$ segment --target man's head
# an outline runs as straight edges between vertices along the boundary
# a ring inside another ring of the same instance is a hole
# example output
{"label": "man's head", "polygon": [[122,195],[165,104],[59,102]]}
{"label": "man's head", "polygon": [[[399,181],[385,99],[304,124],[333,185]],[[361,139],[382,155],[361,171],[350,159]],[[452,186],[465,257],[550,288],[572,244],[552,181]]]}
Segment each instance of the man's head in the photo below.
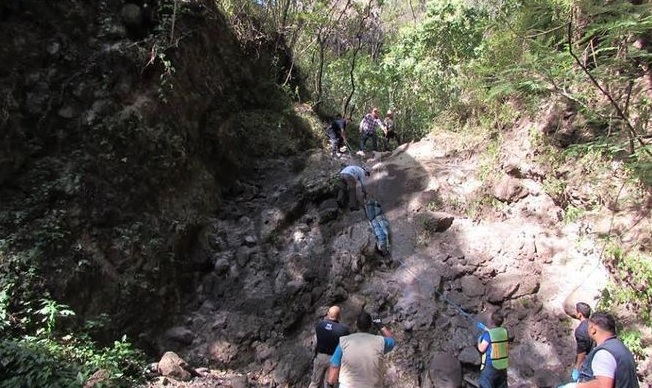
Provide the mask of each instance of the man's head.
{"label": "man's head", "polygon": [[378,108],[373,108],[372,110],[372,114],[374,118],[378,118],[379,116],[379,112]]}
{"label": "man's head", "polygon": [[494,327],[498,327],[502,325],[504,321],[504,317],[502,313],[499,311],[493,311],[491,315],[491,320],[493,324]]}
{"label": "man's head", "polygon": [[362,311],[358,316],[357,318],[356,325],[359,331],[362,332],[369,332],[371,328],[372,324],[372,318],[370,314],[364,311]]}
{"label": "man's head", "polygon": [[616,334],[616,330],[615,321],[614,317],[610,314],[605,312],[595,312],[589,317],[589,322],[588,329],[590,337],[597,343],[599,343],[603,340]]}
{"label": "man's head", "polygon": [[387,111],[386,115],[391,118],[392,116],[393,118],[393,112],[391,109]]}
{"label": "man's head", "polygon": [[327,319],[334,321],[339,321],[340,315],[340,310],[339,306],[334,305],[329,308],[327,314]]}
{"label": "man's head", "polygon": [[583,302],[580,302],[576,304],[576,310],[577,318],[580,319],[584,319],[590,317],[591,313],[591,309],[589,305],[588,304]]}

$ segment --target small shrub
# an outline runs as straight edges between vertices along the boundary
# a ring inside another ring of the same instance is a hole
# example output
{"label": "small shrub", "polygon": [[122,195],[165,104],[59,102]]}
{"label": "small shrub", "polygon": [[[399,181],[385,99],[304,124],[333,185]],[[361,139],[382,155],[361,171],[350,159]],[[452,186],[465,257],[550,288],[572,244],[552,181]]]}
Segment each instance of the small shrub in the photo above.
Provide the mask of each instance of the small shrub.
{"label": "small shrub", "polygon": [[648,257],[639,253],[628,254],[620,246],[612,245],[606,251],[605,260],[606,264],[611,271],[614,277],[612,282],[603,293],[600,304],[606,308],[612,308],[618,305],[624,306],[633,311],[639,316],[646,325],[652,326],[652,260]]}
{"label": "small shrub", "polygon": [[581,218],[584,213],[585,212],[581,209],[572,205],[568,205],[564,210],[563,221],[565,224],[569,224]]}
{"label": "small shrub", "polygon": [[[75,315],[68,306],[60,304],[53,300],[45,298],[32,303],[22,301],[23,309],[19,312],[12,314],[8,309],[8,295],[11,295],[11,287],[5,287],[0,293],[0,333],[4,334],[0,342],[0,375],[4,377],[0,382],[0,388],[45,387],[57,388],[80,387],[96,370],[103,369],[108,372],[108,384],[113,387],[131,387],[137,384],[140,378],[140,366],[144,364],[144,356],[132,347],[125,336],[111,346],[103,348],[99,347],[84,332],[62,335],[58,324],[59,318]],[[25,328],[29,328],[27,333],[21,335],[13,334],[23,332]],[[36,303],[39,308],[29,307]]]}
{"label": "small shrub", "polygon": [[639,330],[631,329],[627,329],[619,332],[618,336],[622,341],[630,350],[636,358],[641,359],[645,356],[642,334]]}

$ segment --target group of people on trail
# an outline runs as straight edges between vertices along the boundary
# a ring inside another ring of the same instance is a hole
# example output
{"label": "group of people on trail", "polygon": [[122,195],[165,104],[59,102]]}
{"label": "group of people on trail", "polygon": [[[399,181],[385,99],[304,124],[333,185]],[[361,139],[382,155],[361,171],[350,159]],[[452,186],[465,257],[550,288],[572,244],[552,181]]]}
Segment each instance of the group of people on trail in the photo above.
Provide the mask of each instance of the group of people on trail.
{"label": "group of people on trail", "polygon": [[366,143],[370,138],[372,142],[372,151],[378,151],[378,134],[377,129],[380,128],[384,135],[382,139],[384,149],[389,150],[389,142],[392,138],[398,143],[400,142],[396,133],[394,122],[393,110],[388,110],[384,120],[380,119],[378,108],[373,108],[371,112],[365,115],[360,122],[360,131],[361,135],[360,140],[360,151],[364,152],[366,148]]}
{"label": "group of people on trail", "polygon": [[[360,141],[359,146],[360,152],[364,153],[368,140],[371,139],[373,152],[378,150],[378,129],[381,129],[383,134],[382,140],[383,150],[389,150],[389,143],[393,138],[399,145],[400,141],[395,129],[394,118],[394,114],[391,109],[387,111],[385,118],[381,120],[378,108],[373,108],[371,112],[363,116],[359,125],[360,131]],[[331,145],[331,155],[335,157],[340,156],[342,147],[349,147],[346,138],[346,128],[349,121],[340,114],[338,114],[330,123],[327,130],[327,134]]]}
{"label": "group of people on trail", "polygon": [[[352,334],[347,326],[340,322],[340,308],[332,305],[324,318],[315,325],[316,346],[310,388],[332,388],[339,383],[339,388],[371,388],[381,386],[382,376],[381,357],[392,350],[396,344],[392,331],[385,326],[380,319],[373,319],[369,313],[363,311],[358,315],[356,323],[358,332]],[[571,374],[572,382],[557,388],[638,388],[639,384],[636,372],[635,360],[631,352],[617,336],[615,319],[611,314],[600,311],[591,314],[591,308],[585,303],[581,302],[576,305],[576,317],[581,321],[574,333],[577,346],[577,351]],[[477,341],[477,348],[481,356],[481,364],[478,384],[480,388],[508,388],[507,371],[509,364],[509,346],[510,338],[507,329],[503,327],[504,315],[497,310],[491,314],[486,326],[481,322],[476,323],[481,332]],[[369,333],[374,325],[380,334]]]}
{"label": "group of people on trail", "polygon": [[[323,388],[325,382],[327,388],[333,388],[338,382],[340,388],[375,388],[382,379],[380,364],[382,356],[394,348],[395,342],[392,332],[378,320],[372,320],[371,315],[363,311],[357,318],[357,333],[351,334],[347,326],[339,322],[340,308],[332,305],[325,318],[315,326],[317,342],[310,388]],[[580,323],[574,332],[577,348],[571,374],[572,381],[557,388],[639,388],[635,360],[631,352],[617,336],[615,319],[611,314],[604,312],[592,312],[588,304],[581,302],[574,307]],[[477,321],[477,326],[481,331],[477,341],[477,349],[482,357],[478,384],[479,388],[508,388],[507,372],[509,364],[509,332],[503,327],[504,317],[500,311],[494,311],[486,324]],[[367,199],[366,179],[370,176],[370,171],[362,166],[348,165],[339,172],[340,187],[337,200],[339,205],[353,211],[364,208],[376,237],[379,249],[389,251],[388,224],[377,201]],[[372,139],[373,150],[377,148],[377,128],[382,128],[386,139],[397,138],[393,128],[393,118],[390,110],[384,123],[379,119],[378,109],[374,108],[371,113],[365,115],[360,124],[360,149],[364,150],[368,140]],[[345,141],[344,131],[348,120],[338,117],[328,130],[334,156]],[[381,335],[370,334],[373,322]]]}

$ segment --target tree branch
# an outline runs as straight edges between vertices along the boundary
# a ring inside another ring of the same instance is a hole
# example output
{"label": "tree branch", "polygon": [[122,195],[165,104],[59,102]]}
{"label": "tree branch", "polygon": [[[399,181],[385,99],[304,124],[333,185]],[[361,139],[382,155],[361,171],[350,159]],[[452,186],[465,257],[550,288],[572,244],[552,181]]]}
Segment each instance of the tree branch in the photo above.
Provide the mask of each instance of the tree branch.
{"label": "tree branch", "polygon": [[645,147],[646,145],[639,137],[636,131],[631,123],[625,113],[611,95],[600,84],[572,50],[572,15],[569,21],[567,30],[568,50],[569,53],[573,58],[577,64],[588,77],[595,86],[609,101],[616,111],[619,117],[622,119],[632,138],[636,139],[648,156],[652,156],[652,152]]}

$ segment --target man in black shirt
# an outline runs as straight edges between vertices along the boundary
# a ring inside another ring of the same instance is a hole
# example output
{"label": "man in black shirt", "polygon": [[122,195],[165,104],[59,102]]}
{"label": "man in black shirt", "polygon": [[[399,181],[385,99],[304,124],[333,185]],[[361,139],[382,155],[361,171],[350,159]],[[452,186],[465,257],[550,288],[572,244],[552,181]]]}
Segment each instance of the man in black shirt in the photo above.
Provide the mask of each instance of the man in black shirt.
{"label": "man in black shirt", "polygon": [[309,388],[323,388],[324,381],[326,373],[330,364],[330,358],[334,352],[339,342],[340,336],[350,335],[349,329],[346,325],[339,323],[340,309],[338,306],[331,306],[328,310],[326,317],[318,322],[315,326],[315,331],[317,340],[315,353],[316,353],[313,363],[313,371]]}
{"label": "man in black shirt", "polygon": [[346,140],[345,131],[347,124],[347,120],[343,118],[341,114],[337,114],[335,119],[331,122],[327,130],[327,132],[331,145],[331,151],[333,157],[340,155],[340,148],[345,145]]}
{"label": "man in black shirt", "polygon": [[581,322],[575,330],[574,334],[576,342],[576,357],[573,369],[571,375],[572,381],[577,381],[579,378],[579,370],[584,360],[593,347],[593,342],[589,335],[588,328],[588,319],[591,314],[591,309],[589,305],[583,302],[576,303],[576,316]]}

